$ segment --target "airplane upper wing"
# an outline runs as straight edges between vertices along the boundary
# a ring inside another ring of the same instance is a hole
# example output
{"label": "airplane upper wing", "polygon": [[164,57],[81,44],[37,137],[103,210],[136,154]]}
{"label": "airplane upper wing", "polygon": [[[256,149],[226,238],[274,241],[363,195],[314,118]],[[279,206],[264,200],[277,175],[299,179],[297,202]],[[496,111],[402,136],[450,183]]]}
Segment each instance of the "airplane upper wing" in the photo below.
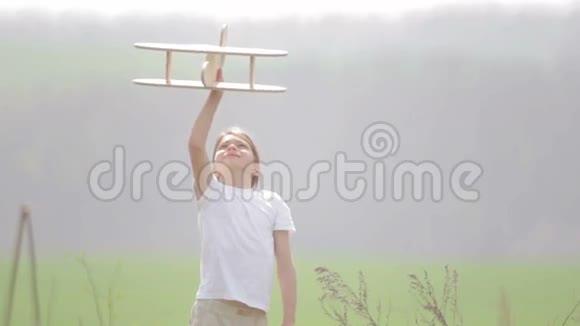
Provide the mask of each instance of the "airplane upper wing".
{"label": "airplane upper wing", "polygon": [[269,57],[286,56],[289,52],[282,50],[265,49],[257,48],[235,47],[226,46],[224,47],[215,45],[203,44],[183,44],[161,43],[135,43],[135,47],[143,49],[167,51],[179,52],[202,53],[228,54],[231,55],[254,56],[265,56]]}

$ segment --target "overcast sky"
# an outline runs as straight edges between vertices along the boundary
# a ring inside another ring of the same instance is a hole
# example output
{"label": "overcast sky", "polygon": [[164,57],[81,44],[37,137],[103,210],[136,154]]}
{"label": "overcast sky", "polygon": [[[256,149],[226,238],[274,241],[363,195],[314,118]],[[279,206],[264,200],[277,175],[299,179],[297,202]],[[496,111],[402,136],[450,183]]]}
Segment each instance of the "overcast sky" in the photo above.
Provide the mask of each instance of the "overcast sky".
{"label": "overcast sky", "polygon": [[471,4],[490,3],[517,8],[523,5],[538,4],[548,4],[556,8],[566,8],[573,4],[578,4],[580,0],[380,0],[332,0],[300,0],[282,1],[260,0],[216,0],[199,2],[188,0],[175,0],[153,1],[131,0],[30,0],[9,1],[2,0],[0,4],[0,10],[9,10],[26,8],[47,9],[58,12],[73,9],[81,9],[110,14],[117,14],[132,11],[163,13],[168,11],[191,12],[218,17],[238,17],[269,18],[276,17],[280,15],[298,14],[308,16],[324,13],[333,13],[340,12],[352,14],[378,13],[395,16],[419,9],[429,9],[437,6],[453,4]]}

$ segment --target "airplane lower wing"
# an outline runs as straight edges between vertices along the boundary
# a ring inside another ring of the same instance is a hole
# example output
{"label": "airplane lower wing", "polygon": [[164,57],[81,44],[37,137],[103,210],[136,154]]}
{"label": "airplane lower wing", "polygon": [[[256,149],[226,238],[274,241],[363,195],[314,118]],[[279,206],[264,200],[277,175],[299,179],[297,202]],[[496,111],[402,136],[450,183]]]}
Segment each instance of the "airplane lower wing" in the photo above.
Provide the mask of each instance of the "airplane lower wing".
{"label": "airplane lower wing", "polygon": [[183,88],[206,89],[218,89],[232,91],[262,92],[282,92],[286,91],[286,88],[282,86],[254,84],[252,88],[249,84],[243,83],[221,82],[217,83],[215,87],[205,87],[201,81],[185,80],[177,80],[173,79],[168,82],[164,79],[134,79],[133,82],[137,84],[150,86],[171,87]]}

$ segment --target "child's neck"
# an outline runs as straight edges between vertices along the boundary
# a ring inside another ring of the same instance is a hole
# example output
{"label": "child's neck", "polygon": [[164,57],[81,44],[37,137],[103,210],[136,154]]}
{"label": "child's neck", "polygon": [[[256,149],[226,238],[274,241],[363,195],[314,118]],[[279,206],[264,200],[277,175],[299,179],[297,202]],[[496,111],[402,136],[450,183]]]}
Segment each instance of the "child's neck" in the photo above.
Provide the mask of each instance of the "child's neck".
{"label": "child's neck", "polygon": [[222,178],[222,182],[227,185],[232,187],[239,188],[245,188],[249,189],[252,188],[252,177],[250,176],[244,176],[241,174],[236,174],[238,173],[234,174],[229,178]]}

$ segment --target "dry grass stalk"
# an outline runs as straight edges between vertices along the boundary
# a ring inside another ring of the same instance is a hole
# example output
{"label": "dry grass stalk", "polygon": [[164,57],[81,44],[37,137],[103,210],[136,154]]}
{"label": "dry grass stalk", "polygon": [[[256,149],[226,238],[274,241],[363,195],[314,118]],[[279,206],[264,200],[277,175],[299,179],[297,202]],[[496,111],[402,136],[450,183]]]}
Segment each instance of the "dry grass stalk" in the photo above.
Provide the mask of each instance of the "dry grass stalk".
{"label": "dry grass stalk", "polygon": [[119,273],[120,273],[121,265],[120,261],[117,261],[116,267],[113,273],[108,290],[108,301],[109,321],[108,325],[113,326],[114,324],[114,320],[115,312],[114,307],[115,297],[114,292],[117,278]]}
{"label": "dry grass stalk", "polygon": [[54,276],[51,277],[51,282],[49,296],[47,310],[47,320],[46,325],[49,326],[51,325],[53,309],[53,305],[55,301],[55,292],[56,282]]}
{"label": "dry grass stalk", "polygon": [[500,290],[500,296],[498,310],[498,326],[512,326],[511,313],[511,307],[509,299],[506,293],[504,288],[502,287]]}
{"label": "dry grass stalk", "polygon": [[[349,318],[351,311],[365,320],[366,325],[373,326],[388,325],[390,313],[390,304],[384,313],[382,303],[379,301],[376,306],[376,316],[373,316],[369,307],[368,298],[368,290],[366,281],[363,273],[359,270],[358,277],[358,290],[356,291],[348,285],[347,285],[339,274],[324,267],[319,267],[315,269],[318,275],[317,279],[322,285],[323,294],[319,299],[325,314],[341,326],[350,326],[352,321]],[[335,305],[339,305],[342,308],[338,311],[332,304],[327,302],[329,300],[333,301]]]}
{"label": "dry grass stalk", "polygon": [[16,284],[19,262],[21,251],[22,240],[25,230],[28,230],[29,250],[29,254],[31,262],[31,274],[32,292],[34,311],[34,325],[39,326],[41,325],[41,318],[38,287],[37,280],[37,273],[35,249],[33,231],[30,215],[30,210],[28,206],[24,205],[21,208],[21,212],[19,220],[17,239],[13,254],[12,270],[11,270],[8,293],[5,310],[4,319],[4,326],[10,326],[14,300],[14,293]]}
{"label": "dry grass stalk", "polygon": [[97,315],[99,322],[99,326],[103,326],[103,316],[100,304],[99,303],[99,296],[97,287],[95,282],[90,268],[83,254],[76,258],[84,268],[87,275],[88,282],[91,286],[92,293],[95,306]]}
{"label": "dry grass stalk", "polygon": [[[88,282],[90,284],[96,311],[99,321],[99,325],[101,326],[105,325],[105,320],[104,316],[103,311],[99,302],[101,296],[98,291],[91,269],[86,260],[83,254],[76,258],[83,266],[87,275]],[[107,300],[107,308],[108,312],[107,325],[110,326],[114,325],[114,320],[115,312],[114,308],[115,296],[115,287],[117,278],[120,271],[121,265],[120,261],[117,261],[117,263],[109,284],[106,300]]]}
{"label": "dry grass stalk", "polygon": [[463,325],[463,320],[458,308],[458,274],[456,270],[451,271],[448,266],[445,266],[445,281],[441,300],[438,300],[433,286],[426,271],[424,271],[424,276],[422,281],[416,274],[409,274],[411,289],[414,293],[422,310],[428,314],[430,318],[425,317],[422,313],[419,318],[416,318],[416,324],[422,323],[426,325],[459,326]]}
{"label": "dry grass stalk", "polygon": [[578,300],[572,309],[568,314],[564,320],[562,324],[562,326],[566,326],[569,321],[572,321],[580,323],[580,318],[578,317],[574,317],[574,315],[577,310],[580,306],[580,300]]}

